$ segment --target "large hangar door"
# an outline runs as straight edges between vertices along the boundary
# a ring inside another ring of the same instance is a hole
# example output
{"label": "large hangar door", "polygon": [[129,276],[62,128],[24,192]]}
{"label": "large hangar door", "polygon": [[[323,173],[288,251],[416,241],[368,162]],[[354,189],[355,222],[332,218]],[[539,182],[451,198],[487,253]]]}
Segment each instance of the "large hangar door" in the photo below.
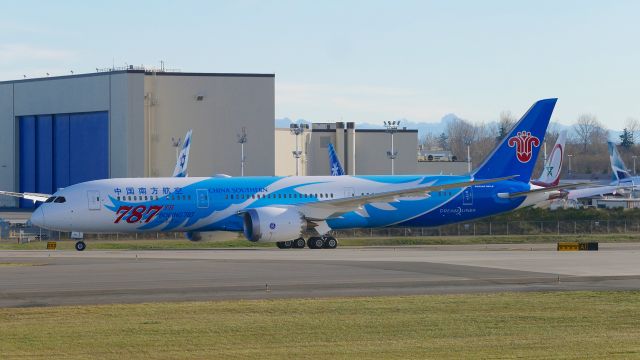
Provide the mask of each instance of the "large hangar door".
{"label": "large hangar door", "polygon": [[[26,116],[18,117],[19,137],[19,146],[20,192],[52,193],[61,188],[84,181],[107,178],[109,173],[108,122],[108,111],[85,113]],[[21,200],[20,207],[27,208],[35,207],[33,202]]]}
{"label": "large hangar door", "polygon": [[108,169],[108,117],[106,112],[101,112],[97,113],[70,114],[70,183],[73,184],[91,180],[107,178],[109,174]]}

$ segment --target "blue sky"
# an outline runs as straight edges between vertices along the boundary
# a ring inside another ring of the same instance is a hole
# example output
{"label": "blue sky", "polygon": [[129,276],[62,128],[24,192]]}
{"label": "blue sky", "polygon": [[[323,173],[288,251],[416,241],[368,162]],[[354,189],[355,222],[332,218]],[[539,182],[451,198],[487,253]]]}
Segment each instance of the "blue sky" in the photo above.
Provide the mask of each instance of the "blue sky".
{"label": "blue sky", "polygon": [[91,72],[97,68],[132,64],[158,67],[162,59],[168,67],[184,71],[276,73],[276,118],[306,119],[314,121],[349,121],[373,123],[404,118],[420,122],[435,122],[449,112],[472,121],[493,121],[505,109],[519,116],[538,98],[559,97],[553,120],[570,125],[581,113],[593,113],[611,129],[621,129],[628,117],[640,118],[640,23],[636,20],[640,10],[639,1],[257,1],[103,2],[71,1],[53,2],[16,1],[4,3],[0,25],[0,80],[61,74]]}

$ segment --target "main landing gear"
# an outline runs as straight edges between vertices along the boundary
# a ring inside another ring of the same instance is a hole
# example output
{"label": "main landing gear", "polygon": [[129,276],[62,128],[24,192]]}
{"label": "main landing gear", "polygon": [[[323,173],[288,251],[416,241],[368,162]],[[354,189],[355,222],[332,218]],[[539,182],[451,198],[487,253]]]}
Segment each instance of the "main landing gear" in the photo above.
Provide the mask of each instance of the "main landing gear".
{"label": "main landing gear", "polygon": [[303,248],[307,246],[311,249],[319,249],[323,248],[328,249],[334,249],[338,247],[338,242],[335,237],[326,235],[321,237],[311,237],[305,242],[304,238],[300,238],[293,240],[289,241],[277,242],[278,248],[282,249],[299,248]]}
{"label": "main landing gear", "polygon": [[85,245],[84,241],[77,241],[75,245],[75,249],[78,251],[84,251],[86,248],[86,243]]}

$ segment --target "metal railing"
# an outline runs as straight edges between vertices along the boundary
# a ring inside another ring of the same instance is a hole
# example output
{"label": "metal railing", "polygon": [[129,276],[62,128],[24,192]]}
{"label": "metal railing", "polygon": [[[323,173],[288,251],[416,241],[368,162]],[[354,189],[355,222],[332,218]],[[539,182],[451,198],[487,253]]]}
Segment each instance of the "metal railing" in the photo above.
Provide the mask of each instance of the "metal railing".
{"label": "metal railing", "polygon": [[[562,220],[558,221],[482,221],[447,225],[436,227],[361,228],[331,231],[336,238],[371,237],[411,237],[434,236],[498,236],[502,235],[513,236],[592,234],[640,234],[640,220],[579,220],[573,221]],[[21,228],[22,231],[11,231],[0,239],[4,241],[28,242],[35,241],[60,240],[71,240],[71,233],[44,230],[36,227]],[[146,232],[144,233],[136,233],[84,234],[84,239],[93,240],[154,240],[185,239],[182,232]]]}

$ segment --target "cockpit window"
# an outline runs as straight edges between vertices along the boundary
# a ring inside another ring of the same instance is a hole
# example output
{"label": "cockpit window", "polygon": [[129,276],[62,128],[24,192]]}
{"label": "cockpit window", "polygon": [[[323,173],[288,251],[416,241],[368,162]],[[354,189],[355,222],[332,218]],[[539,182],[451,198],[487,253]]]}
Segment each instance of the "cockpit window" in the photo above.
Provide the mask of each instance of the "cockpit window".
{"label": "cockpit window", "polygon": [[65,197],[61,196],[60,196],[56,198],[55,198],[54,202],[57,203],[65,203],[66,201]]}
{"label": "cockpit window", "polygon": [[52,197],[47,198],[45,202],[45,203],[49,203],[53,202],[56,198],[55,196],[50,196]]}

